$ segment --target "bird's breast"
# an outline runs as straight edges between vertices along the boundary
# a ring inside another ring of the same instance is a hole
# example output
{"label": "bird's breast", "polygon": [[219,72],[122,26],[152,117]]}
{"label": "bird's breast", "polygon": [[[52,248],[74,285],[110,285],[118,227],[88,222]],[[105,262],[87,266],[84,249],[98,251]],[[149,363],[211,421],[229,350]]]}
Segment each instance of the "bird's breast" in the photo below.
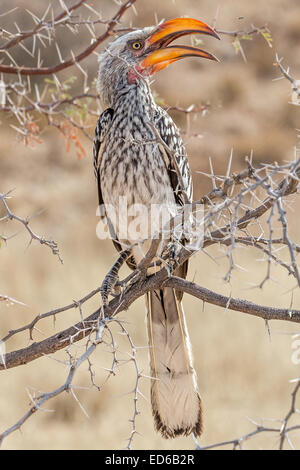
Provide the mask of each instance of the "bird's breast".
{"label": "bird's breast", "polygon": [[[125,128],[121,126],[110,129],[106,137],[100,167],[101,188],[106,212],[113,226],[118,239],[124,248],[139,243],[145,240],[156,237],[166,223],[175,216],[176,206],[174,194],[170,182],[165,162],[151,130],[141,125],[135,120]],[[136,260],[140,259],[135,252]]]}
{"label": "bird's breast", "polygon": [[174,202],[174,197],[165,162],[151,129],[147,127],[143,121],[136,118],[129,122],[124,118],[116,121],[107,134],[105,139],[100,168],[100,176],[104,202],[112,204],[118,204],[120,196],[128,198],[128,204],[142,204],[147,205],[157,203]]}

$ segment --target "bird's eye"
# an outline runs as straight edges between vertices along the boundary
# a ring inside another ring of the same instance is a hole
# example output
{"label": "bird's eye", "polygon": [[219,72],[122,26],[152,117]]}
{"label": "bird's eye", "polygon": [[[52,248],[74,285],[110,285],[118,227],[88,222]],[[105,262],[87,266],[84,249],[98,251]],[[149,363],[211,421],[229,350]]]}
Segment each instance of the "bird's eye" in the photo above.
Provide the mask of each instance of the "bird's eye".
{"label": "bird's eye", "polygon": [[131,44],[132,49],[136,50],[140,50],[142,47],[142,43],[140,41],[136,41],[132,43]]}

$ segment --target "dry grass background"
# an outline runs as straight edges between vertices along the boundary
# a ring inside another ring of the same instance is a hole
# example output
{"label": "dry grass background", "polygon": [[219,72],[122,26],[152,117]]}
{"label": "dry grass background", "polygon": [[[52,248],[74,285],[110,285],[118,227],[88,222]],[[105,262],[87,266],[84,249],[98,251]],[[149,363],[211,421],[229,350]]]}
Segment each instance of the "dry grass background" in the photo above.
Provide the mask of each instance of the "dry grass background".
{"label": "dry grass background", "polygon": [[[209,171],[208,157],[211,156],[218,173],[224,172],[230,149],[234,148],[234,170],[240,169],[247,154],[253,149],[255,162],[282,161],[292,159],[299,123],[299,109],[289,104],[290,88],[286,81],[271,81],[280,74],[273,66],[275,52],[284,57],[296,78],[300,76],[299,46],[300,38],[300,6],[298,0],[263,0],[259,2],[224,0],[154,1],[138,0],[136,5],[138,16],[127,13],[126,20],[142,26],[154,23],[154,11],[160,19],[185,15],[195,17],[211,23],[219,6],[217,27],[232,30],[268,24],[275,42],[271,50],[261,36],[243,44],[248,63],[235,53],[231,39],[224,37],[220,43],[211,39],[204,40],[206,49],[217,54],[222,63],[214,64],[189,59],[173,65],[157,77],[154,88],[167,103],[188,106],[192,103],[210,102],[212,108],[205,117],[191,118],[189,124],[190,133],[199,132],[203,138],[186,137],[196,188],[196,196],[210,188],[207,179],[195,171]],[[32,148],[24,147],[6,121],[7,116],[1,116],[0,163],[0,188],[2,192],[15,188],[10,205],[16,213],[26,216],[45,209],[31,224],[37,232],[58,242],[64,261],[62,266],[48,249],[34,244],[27,248],[28,238],[23,231],[0,250],[0,292],[23,301],[28,307],[0,305],[0,334],[28,322],[33,316],[81,297],[100,284],[116,255],[110,243],[96,239],[96,188],[93,177],[90,141],[83,141],[88,157],[78,161],[73,151],[66,153],[64,141],[54,129],[46,130],[43,135],[43,143]],[[292,363],[291,333],[300,332],[295,324],[271,323],[271,340],[263,321],[201,303],[186,295],[184,301],[204,408],[205,430],[200,441],[203,445],[236,437],[253,429],[246,417],[255,419],[283,417],[289,407],[291,387],[289,380],[299,376],[299,367]],[[131,364],[120,366],[117,376],[109,380],[100,393],[95,390],[78,390],[78,395],[89,416],[84,415],[72,397],[65,394],[47,405],[54,413],[38,413],[27,422],[20,433],[15,433],[4,442],[3,449],[88,449],[123,448],[130,433],[129,419],[133,412],[133,396],[128,394],[133,388],[135,375]],[[289,306],[291,282],[280,267],[273,270],[273,281],[268,282],[263,290],[251,288],[252,283],[259,283],[265,275],[266,265],[258,260],[260,254],[244,249],[236,249],[235,261],[247,271],[235,270],[230,286],[222,278],[227,269],[226,260],[213,248],[209,253],[217,258],[215,263],[205,254],[199,254],[191,263],[189,278],[208,288],[268,305]],[[28,365],[2,373],[0,383],[0,430],[9,427],[28,409],[27,387],[49,392],[63,381],[67,371],[65,366],[48,358],[43,358]],[[139,400],[140,415],[137,419],[138,436],[134,439],[134,448],[159,449],[193,448],[192,438],[182,438],[167,442],[154,432],[149,399],[149,381],[145,379],[140,382],[144,397]],[[142,299],[122,315],[137,347],[145,347],[147,342],[144,318],[144,304]],[[41,323],[33,338],[39,340],[78,320],[79,311],[57,316],[55,327],[51,322]],[[104,377],[102,368],[111,358],[105,348],[99,347],[93,357],[98,383]],[[45,7],[48,1],[2,1],[3,11],[16,5],[36,11]],[[296,241],[300,242],[299,201],[294,203],[290,211],[291,230]],[[249,442],[247,448],[274,448],[278,442],[273,435],[264,435]],[[76,385],[89,386],[87,366],[83,366],[76,379]],[[139,365],[148,374],[147,348],[138,350]],[[116,7],[113,1],[94,1],[108,16]],[[129,350],[124,338],[116,333],[116,338],[124,359]],[[84,64],[89,70],[91,78],[96,72],[96,59],[93,55]],[[28,337],[10,342],[11,349],[28,344]],[[186,129],[186,117],[178,113],[172,114],[182,128]],[[94,299],[84,311],[91,311],[101,299]],[[294,293],[294,307],[299,308],[300,294]],[[6,233],[20,229],[12,224],[4,228]],[[54,357],[66,359],[65,353],[61,352]],[[294,443],[300,449],[300,437]]]}

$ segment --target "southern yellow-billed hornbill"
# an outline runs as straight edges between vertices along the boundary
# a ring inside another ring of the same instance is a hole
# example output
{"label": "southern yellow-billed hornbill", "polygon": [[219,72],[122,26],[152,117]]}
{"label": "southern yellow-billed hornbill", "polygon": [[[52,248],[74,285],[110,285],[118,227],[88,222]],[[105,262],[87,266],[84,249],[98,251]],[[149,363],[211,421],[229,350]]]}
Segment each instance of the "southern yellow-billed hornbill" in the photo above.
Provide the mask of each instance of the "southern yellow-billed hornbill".
{"label": "southern yellow-billed hornbill", "polygon": [[[144,230],[151,218],[147,212],[153,207],[166,206],[170,217],[174,215],[174,207],[182,206],[187,200],[192,201],[192,181],[186,153],[178,129],[168,114],[154,102],[148,81],[153,74],[181,58],[194,56],[216,60],[214,56],[195,47],[170,45],[172,41],[184,35],[202,33],[218,37],[214,30],[201,21],[188,18],[178,18],[163,23],[155,27],[149,27],[126,34],[113,41],[99,59],[100,63],[98,81],[99,94],[106,109],[99,118],[95,132],[94,149],[94,164],[98,184],[99,204],[104,205],[115,246],[120,250],[131,247],[131,255],[127,261],[131,268],[136,267],[150,247],[152,232],[137,238],[130,230],[123,231],[132,219],[119,203],[126,198],[127,207],[134,205],[145,207],[138,219]],[[148,293],[147,304],[151,376],[151,399],[156,428],[167,438],[191,434],[200,435],[202,428],[201,402],[196,383],[196,375],[193,367],[188,334],[181,302],[182,295],[169,287]],[[175,274],[185,277],[187,272],[187,262],[177,270]],[[177,161],[177,166],[157,137],[167,145]]]}

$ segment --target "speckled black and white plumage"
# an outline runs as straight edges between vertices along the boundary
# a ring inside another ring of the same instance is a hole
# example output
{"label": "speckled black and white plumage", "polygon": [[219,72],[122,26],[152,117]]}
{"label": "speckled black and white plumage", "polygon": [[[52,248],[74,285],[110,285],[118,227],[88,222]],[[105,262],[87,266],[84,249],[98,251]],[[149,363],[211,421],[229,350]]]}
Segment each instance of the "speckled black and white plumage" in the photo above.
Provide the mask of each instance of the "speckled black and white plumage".
{"label": "speckled black and white plumage", "polygon": [[[135,67],[137,57],[133,56],[127,46],[129,42],[137,38],[147,38],[154,28],[147,28],[123,36],[112,43],[100,58],[98,88],[105,110],[99,118],[95,132],[94,149],[94,166],[98,184],[99,204],[112,205],[118,214],[119,196],[125,196],[129,204],[145,204],[148,208],[152,204],[168,204],[171,210],[184,203],[183,190],[192,202],[192,180],[186,152],[178,129],[169,115],[154,102],[147,77],[137,77],[132,83],[128,78],[129,71]],[[157,430],[165,437],[173,437],[192,433],[199,435],[202,427],[200,398],[197,389],[195,373],[192,363],[189,340],[184,315],[180,301],[182,296],[169,288],[150,293],[147,297],[148,323],[151,375],[154,379],[151,386],[151,402]],[[176,157],[184,187],[180,186],[175,168],[167,153],[157,139],[149,123],[155,126],[161,137]],[[141,260],[141,252],[134,248],[128,263],[133,269]],[[117,240],[118,227],[114,226],[115,246],[120,249],[135,241],[130,240]],[[177,274],[184,276],[187,270],[187,263]],[[149,244],[145,243],[144,252]]]}
{"label": "speckled black and white plumage", "polygon": [[[125,93],[120,95],[113,108],[106,109],[100,117],[96,128],[95,139],[95,165],[97,178],[101,181],[102,202],[116,204],[120,195],[127,195],[129,204],[166,203],[166,202],[183,204],[182,188],[188,196],[190,201],[192,200],[192,181],[186,152],[178,129],[168,114],[161,108],[155,104],[147,83],[142,82],[131,85]],[[168,156],[158,143],[152,143],[157,139],[148,123],[153,123],[164,141],[175,155],[179,166],[185,187],[181,188],[179,184],[176,171]],[[98,154],[101,142],[101,159]]]}

